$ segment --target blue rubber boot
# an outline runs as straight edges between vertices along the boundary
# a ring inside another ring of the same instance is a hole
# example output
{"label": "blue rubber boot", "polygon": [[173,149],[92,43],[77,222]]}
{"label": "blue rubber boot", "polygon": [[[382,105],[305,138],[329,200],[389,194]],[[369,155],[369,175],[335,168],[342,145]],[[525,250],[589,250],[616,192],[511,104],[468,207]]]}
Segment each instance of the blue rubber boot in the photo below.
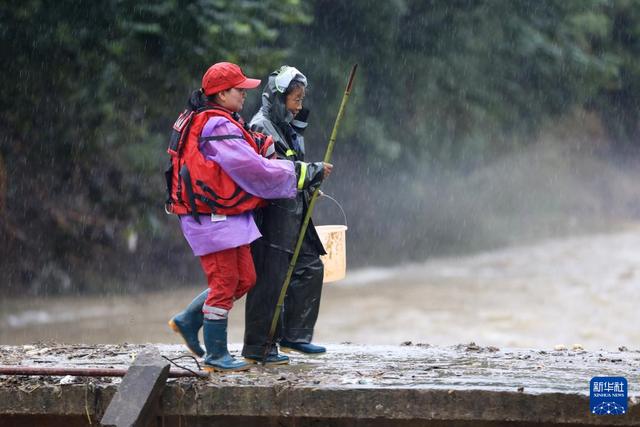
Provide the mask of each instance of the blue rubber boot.
{"label": "blue rubber boot", "polygon": [[227,346],[227,327],[228,319],[216,320],[204,319],[203,335],[205,345],[207,352],[204,359],[204,370],[224,372],[231,371],[240,371],[249,369],[250,365],[246,362],[237,360],[229,354]]}
{"label": "blue rubber boot", "polygon": [[289,363],[289,357],[285,355],[279,354],[275,345],[274,344],[264,360],[262,355],[258,356],[254,355],[245,355],[244,357],[249,363],[260,364],[264,362],[265,365],[280,365]]}
{"label": "blue rubber boot", "polygon": [[309,343],[296,343],[283,340],[280,343],[281,350],[286,352],[293,351],[306,354],[321,354],[327,352],[325,347]]}
{"label": "blue rubber boot", "polygon": [[168,323],[171,329],[182,337],[189,350],[198,357],[204,356],[205,352],[202,348],[199,341],[198,333],[203,324],[203,318],[202,307],[208,295],[208,289],[200,294],[188,305],[186,309],[172,318]]}

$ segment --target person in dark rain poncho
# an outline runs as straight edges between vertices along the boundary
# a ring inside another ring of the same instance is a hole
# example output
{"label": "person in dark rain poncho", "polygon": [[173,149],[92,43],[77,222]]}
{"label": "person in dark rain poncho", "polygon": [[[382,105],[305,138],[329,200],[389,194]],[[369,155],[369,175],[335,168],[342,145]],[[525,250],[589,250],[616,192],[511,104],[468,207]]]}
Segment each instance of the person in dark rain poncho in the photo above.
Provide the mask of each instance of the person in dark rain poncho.
{"label": "person in dark rain poncho", "polygon": [[223,371],[248,369],[249,363],[232,358],[227,349],[227,318],[234,301],[245,295],[255,285],[256,275],[249,244],[261,236],[251,211],[265,202],[261,199],[295,198],[300,189],[315,185],[324,178],[322,165],[311,168],[316,172],[309,174],[309,164],[287,160],[270,160],[262,156],[268,154],[250,132],[244,126],[238,112],[242,109],[247,89],[254,88],[260,84],[260,80],[246,78],[238,65],[224,62],[212,65],[202,78],[202,89],[192,95],[189,106],[174,125],[174,130],[184,128],[184,135],[174,151],[168,150],[172,156],[170,195],[168,211],[179,215],[181,228],[195,255],[199,257],[209,285],[185,310],[172,318],[168,324],[183,337],[190,350],[199,355],[204,354],[198,340],[198,330],[204,325],[203,334],[206,351],[204,362],[206,369]]}
{"label": "person in dark rain poncho", "polygon": [[[288,356],[279,354],[275,343],[265,352],[273,315],[314,187],[313,186],[298,192],[296,199],[271,200],[267,206],[257,211],[258,222],[263,237],[251,245],[257,272],[257,284],[247,296],[245,312],[245,330],[243,356],[250,360],[262,360],[264,354],[268,353],[264,363],[271,364],[288,363]],[[282,350],[292,350],[309,354],[325,353],[325,348],[311,343],[319,309],[323,278],[323,264],[319,257],[326,253],[313,225],[309,224],[286,296],[275,341],[279,341]],[[307,126],[308,110],[302,107],[307,84],[307,78],[294,67],[284,66],[270,75],[263,91],[261,108],[251,120],[250,127],[273,137],[275,147],[278,158],[301,162],[305,156],[304,132]]]}

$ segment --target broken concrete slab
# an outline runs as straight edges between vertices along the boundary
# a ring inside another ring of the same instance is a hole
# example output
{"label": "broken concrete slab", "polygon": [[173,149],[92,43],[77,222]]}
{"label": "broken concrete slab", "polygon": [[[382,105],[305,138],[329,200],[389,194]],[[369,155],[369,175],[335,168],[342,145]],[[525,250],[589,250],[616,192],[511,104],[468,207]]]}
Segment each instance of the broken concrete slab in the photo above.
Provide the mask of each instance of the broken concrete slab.
{"label": "broken concrete slab", "polygon": [[102,425],[109,427],[145,427],[149,425],[152,419],[156,417],[159,400],[169,374],[170,364],[167,360],[162,358],[158,350],[154,347],[149,347],[139,354],[135,359],[122,380],[101,421]]}

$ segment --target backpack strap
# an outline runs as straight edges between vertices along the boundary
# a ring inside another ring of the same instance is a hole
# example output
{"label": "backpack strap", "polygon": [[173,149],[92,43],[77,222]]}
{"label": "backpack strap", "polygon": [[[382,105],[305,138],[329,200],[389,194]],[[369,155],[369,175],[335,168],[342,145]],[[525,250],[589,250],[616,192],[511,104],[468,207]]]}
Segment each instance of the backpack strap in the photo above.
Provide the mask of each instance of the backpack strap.
{"label": "backpack strap", "polygon": [[230,134],[228,135],[222,135],[212,136],[200,137],[198,141],[200,142],[211,141],[223,140],[236,139],[240,139],[244,140],[244,136]]}
{"label": "backpack strap", "polygon": [[195,221],[199,224],[201,224],[195,201],[195,197],[192,185],[191,180],[190,174],[186,164],[182,166],[179,174],[183,179],[185,183],[185,187],[189,201],[191,209],[191,214]]}
{"label": "backpack strap", "polygon": [[203,203],[207,205],[211,208],[214,213],[217,208],[231,208],[235,207],[254,196],[246,192],[241,198],[231,205],[223,205],[217,202],[213,199],[211,199],[202,194],[197,194],[194,196]]}
{"label": "backpack strap", "polygon": [[207,193],[208,193],[213,196],[214,199],[221,200],[231,200],[235,198],[243,190],[236,184],[236,188],[232,195],[226,198],[222,197],[217,194],[208,186],[203,182],[200,180],[196,180],[195,184],[201,188]]}

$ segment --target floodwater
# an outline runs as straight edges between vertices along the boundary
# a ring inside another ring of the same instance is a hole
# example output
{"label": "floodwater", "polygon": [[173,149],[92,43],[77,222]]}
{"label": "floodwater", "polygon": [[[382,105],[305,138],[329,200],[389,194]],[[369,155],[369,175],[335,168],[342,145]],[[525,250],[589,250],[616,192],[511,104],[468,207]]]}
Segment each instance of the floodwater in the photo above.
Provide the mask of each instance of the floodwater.
{"label": "floodwater", "polygon": [[[320,343],[397,344],[407,341],[440,345],[474,342],[482,346],[552,348],[561,344],[569,348],[577,344],[591,350],[603,348],[613,350],[621,346],[635,348],[640,340],[640,241],[640,226],[635,226],[619,232],[546,241],[528,246],[512,247],[465,257],[434,259],[423,263],[391,268],[377,268],[349,271],[346,279],[325,285],[315,341]],[[72,343],[142,343],[147,342],[180,343],[179,339],[167,328],[166,321],[203,288],[198,286],[173,291],[157,292],[125,297],[79,297],[49,298],[38,301],[23,299],[3,300],[0,304],[0,344],[25,344],[38,341],[52,341]],[[239,301],[230,315],[230,342],[242,342],[244,303]]]}

